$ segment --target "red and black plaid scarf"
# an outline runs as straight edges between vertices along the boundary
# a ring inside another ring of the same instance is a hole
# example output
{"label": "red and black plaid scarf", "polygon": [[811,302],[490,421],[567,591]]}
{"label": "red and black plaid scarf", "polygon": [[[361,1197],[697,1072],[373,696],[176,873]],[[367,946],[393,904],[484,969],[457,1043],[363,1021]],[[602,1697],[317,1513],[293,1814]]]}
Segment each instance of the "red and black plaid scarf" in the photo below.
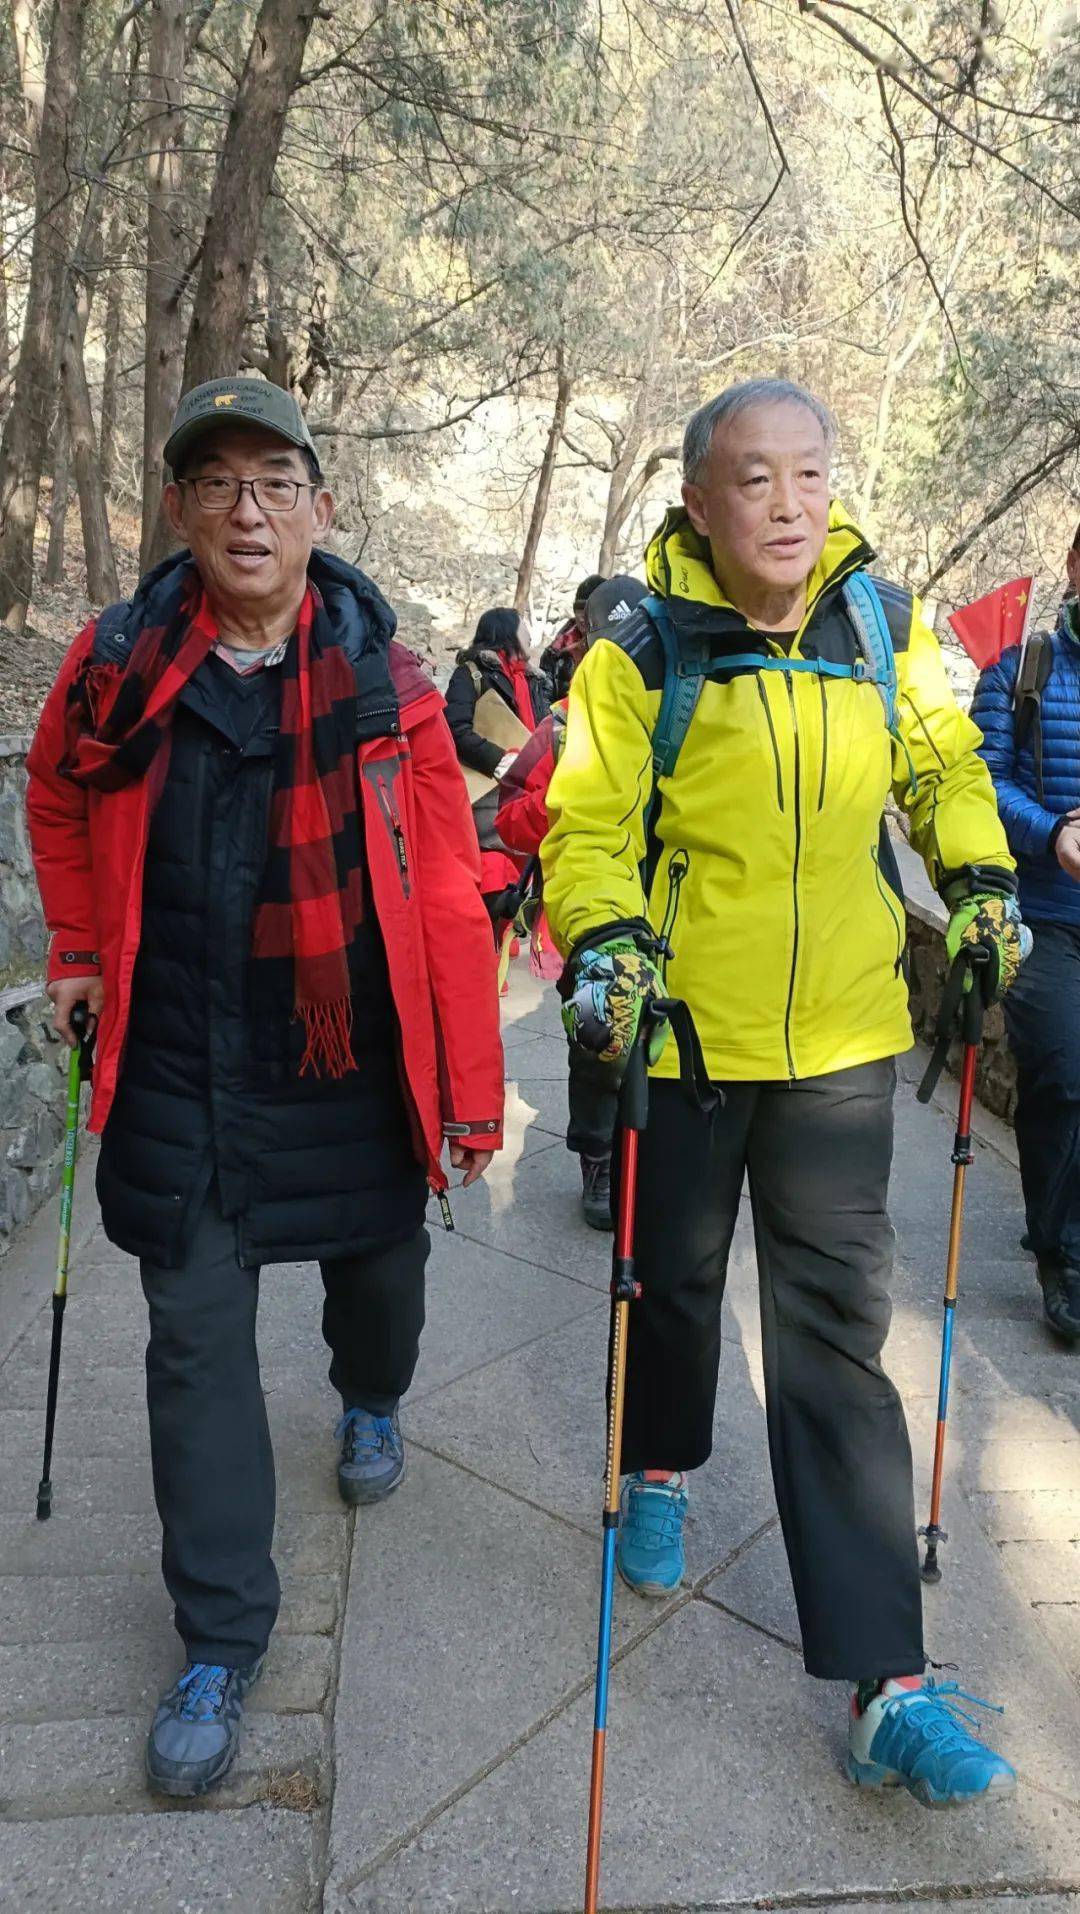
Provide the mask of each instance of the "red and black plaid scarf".
{"label": "red and black plaid scarf", "polygon": [[[252,960],[255,967],[291,959],[293,1014],[304,1023],[306,1042],[299,1070],[340,1077],[354,1067],[349,957],[363,910],[363,868],[356,770],[356,681],[352,666],[334,635],[321,595],[310,580],[282,666],[282,701],[266,861],[253,921]],[[152,778],[152,800],[164,783],[171,723],[180,694],[217,639],[217,627],[192,564],[176,566],[152,594],[126,664],[85,661],[67,693],[67,747],[61,770],[75,782],[107,793],[145,775]]]}

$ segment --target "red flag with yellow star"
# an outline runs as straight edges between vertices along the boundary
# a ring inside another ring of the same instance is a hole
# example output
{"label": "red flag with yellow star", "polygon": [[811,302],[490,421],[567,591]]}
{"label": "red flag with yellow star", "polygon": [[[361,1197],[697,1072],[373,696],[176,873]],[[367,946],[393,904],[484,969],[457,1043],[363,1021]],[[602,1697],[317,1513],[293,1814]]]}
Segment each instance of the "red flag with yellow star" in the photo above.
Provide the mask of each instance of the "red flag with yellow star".
{"label": "red flag with yellow star", "polygon": [[968,654],[981,670],[995,663],[1007,649],[1024,641],[1031,610],[1034,579],[1028,576],[1013,581],[948,615],[947,622]]}

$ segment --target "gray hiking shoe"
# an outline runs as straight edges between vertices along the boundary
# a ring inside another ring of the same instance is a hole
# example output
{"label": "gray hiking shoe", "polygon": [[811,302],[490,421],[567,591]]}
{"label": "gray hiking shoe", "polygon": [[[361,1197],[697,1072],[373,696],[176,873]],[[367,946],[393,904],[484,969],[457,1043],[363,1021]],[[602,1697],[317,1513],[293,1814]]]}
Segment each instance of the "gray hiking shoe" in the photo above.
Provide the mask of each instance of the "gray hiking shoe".
{"label": "gray hiking shoe", "polygon": [[356,1406],[343,1414],[335,1432],[342,1444],[337,1473],[339,1492],[347,1505],[370,1504],[384,1499],[400,1484],[405,1472],[405,1452],[397,1412],[390,1416],[377,1416]]}
{"label": "gray hiking shoe", "polygon": [[160,1699],[145,1748],[147,1775],[151,1790],[173,1796],[196,1798],[222,1782],[238,1751],[244,1698],[261,1673],[265,1656],[245,1670],[198,1662],[188,1662],[172,1689]]}
{"label": "gray hiking shoe", "polygon": [[590,1157],[582,1155],[580,1159],[583,1190],[583,1211],[586,1222],[594,1229],[611,1232],[613,1226],[611,1209],[610,1156]]}

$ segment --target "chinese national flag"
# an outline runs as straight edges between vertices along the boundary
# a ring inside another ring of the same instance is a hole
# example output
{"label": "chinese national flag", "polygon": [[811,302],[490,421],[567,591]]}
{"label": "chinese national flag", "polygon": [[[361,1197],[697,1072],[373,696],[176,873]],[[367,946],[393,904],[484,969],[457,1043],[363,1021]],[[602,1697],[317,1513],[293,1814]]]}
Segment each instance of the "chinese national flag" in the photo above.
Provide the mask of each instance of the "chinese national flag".
{"label": "chinese national flag", "polygon": [[1034,580],[1030,575],[1011,582],[948,615],[947,622],[968,654],[981,670],[996,662],[1005,650],[1022,642],[1026,634]]}

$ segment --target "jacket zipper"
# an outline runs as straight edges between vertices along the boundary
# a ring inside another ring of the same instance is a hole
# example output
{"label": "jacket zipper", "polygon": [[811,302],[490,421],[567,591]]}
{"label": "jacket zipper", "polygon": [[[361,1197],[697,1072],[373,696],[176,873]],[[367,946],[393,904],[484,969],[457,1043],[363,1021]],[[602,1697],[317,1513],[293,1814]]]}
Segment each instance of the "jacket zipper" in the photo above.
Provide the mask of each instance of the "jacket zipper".
{"label": "jacket zipper", "polygon": [[819,675],[818,682],[820,691],[823,735],[821,772],[817,808],[819,814],[823,809],[827,774],[828,750],[828,710],[824,677]]}
{"label": "jacket zipper", "polygon": [[755,675],[756,689],[764,711],[772,745],[775,763],[778,807],[781,813],[785,810],[784,802],[781,760],[774,722],[760,672]]}
{"label": "jacket zipper", "polygon": [[801,819],[801,761],[800,738],[793,684],[789,674],[785,674],[794,741],[794,806],[795,836],[792,875],[793,919],[793,946],[785,1020],[785,1045],[790,1080],[794,1082],[796,1076],[791,1039],[791,1027],[800,936],[798,883],[802,840]]}
{"label": "jacket zipper", "polygon": [[384,815],[391,829],[404,893],[407,898],[410,893],[408,857],[405,836],[390,785],[383,776],[379,775],[377,779],[377,791]]}
{"label": "jacket zipper", "polygon": [[878,890],[892,920],[897,940],[897,955],[894,961],[894,974],[899,976],[903,961],[904,935],[899,915],[889,895],[889,888],[882,876],[877,850],[872,846],[870,853],[874,867]]}

